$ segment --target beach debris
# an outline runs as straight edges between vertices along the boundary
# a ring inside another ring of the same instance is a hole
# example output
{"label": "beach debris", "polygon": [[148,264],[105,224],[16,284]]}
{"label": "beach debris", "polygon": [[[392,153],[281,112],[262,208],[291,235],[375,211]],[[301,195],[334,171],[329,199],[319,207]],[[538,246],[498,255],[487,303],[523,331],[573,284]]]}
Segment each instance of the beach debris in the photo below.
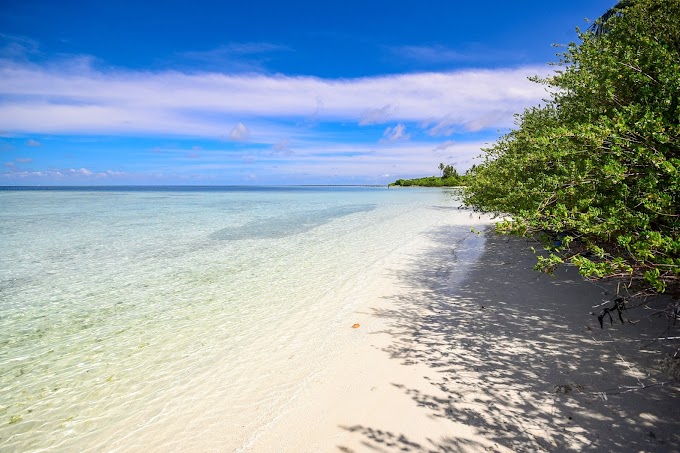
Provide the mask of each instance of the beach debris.
{"label": "beach debris", "polygon": [[626,309],[625,304],[625,298],[618,296],[614,299],[612,307],[605,307],[602,311],[598,316],[598,320],[602,330],[603,326],[603,321],[605,316],[609,316],[610,324],[614,325],[613,324],[613,318],[611,313],[616,312],[618,313],[618,317],[623,325],[625,323],[622,315],[622,312]]}
{"label": "beach debris", "polygon": [[673,355],[668,355],[660,361],[661,368],[664,373],[679,381],[680,381],[680,357],[677,352]]}
{"label": "beach debris", "polygon": [[352,325],[352,328],[356,329],[360,327],[360,324],[358,323],[356,323]]}
{"label": "beach debris", "polygon": [[564,385],[554,385],[553,390],[556,393],[568,394],[572,391],[572,387],[568,384]]}
{"label": "beach debris", "polygon": [[582,385],[578,384],[571,382],[573,383],[569,383],[562,385],[554,385],[553,388],[554,393],[563,394],[569,394],[573,392],[582,392],[586,388]]}

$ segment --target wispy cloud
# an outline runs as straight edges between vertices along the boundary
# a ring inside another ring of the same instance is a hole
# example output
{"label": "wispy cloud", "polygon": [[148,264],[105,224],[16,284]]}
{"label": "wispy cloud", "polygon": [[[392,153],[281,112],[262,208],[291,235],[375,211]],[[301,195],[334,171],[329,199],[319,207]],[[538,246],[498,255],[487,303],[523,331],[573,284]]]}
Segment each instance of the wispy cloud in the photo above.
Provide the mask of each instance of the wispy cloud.
{"label": "wispy cloud", "polygon": [[276,156],[290,156],[294,154],[294,151],[292,150],[290,141],[288,139],[284,139],[272,145],[271,155]]}
{"label": "wispy cloud", "polygon": [[466,121],[459,116],[458,118],[451,118],[448,114],[443,117],[435,120],[425,121],[422,125],[429,135],[434,137],[449,136],[458,130],[462,130]]}
{"label": "wispy cloud", "polygon": [[514,118],[514,113],[518,113],[517,111],[505,109],[492,109],[482,114],[475,118],[468,121],[464,124],[466,130],[474,132],[500,124],[504,123],[504,121],[511,117]]}
{"label": "wispy cloud", "polygon": [[179,62],[187,62],[203,71],[211,70],[226,71],[230,73],[249,72],[262,72],[266,69],[265,64],[274,54],[292,50],[285,46],[277,44],[264,42],[252,42],[250,43],[232,43],[220,46],[216,48],[207,50],[182,52],[177,54]]}
{"label": "wispy cloud", "polygon": [[73,168],[53,169],[37,171],[33,171],[14,169],[0,174],[0,178],[9,179],[16,181],[26,180],[29,181],[37,181],[41,182],[44,180],[53,181],[64,181],[66,182],[76,180],[88,181],[103,180],[107,180],[114,181],[118,179],[130,176],[132,174],[124,172],[111,170],[97,171],[83,167],[78,168]]}
{"label": "wispy cloud", "polygon": [[5,100],[0,106],[0,125],[11,133],[98,134],[169,134],[217,137],[224,134],[224,120],[237,124],[248,119],[294,125],[314,111],[321,121],[347,121],[366,124],[378,123],[388,118],[392,121],[428,124],[431,134],[445,136],[457,128],[501,128],[513,125],[512,113],[538,102],[544,97],[543,87],[528,81],[526,76],[547,73],[546,67],[527,67],[508,69],[409,74],[337,80],[316,78],[256,75],[228,75],[216,73],[189,74],[172,71],[157,72],[101,71],[93,69],[83,60],[74,61],[59,68],[9,62],[0,60],[0,94]]}
{"label": "wispy cloud", "polygon": [[450,66],[454,64],[469,64],[496,61],[519,61],[526,60],[526,54],[522,51],[509,51],[506,49],[501,50],[494,48],[490,48],[478,43],[469,43],[461,48],[453,48],[436,43],[434,44],[406,45],[386,47],[387,54],[401,62],[418,65],[426,67],[435,67]]}
{"label": "wispy cloud", "polygon": [[360,115],[359,125],[363,126],[384,123],[388,121],[394,109],[391,105],[386,105],[380,108],[371,109],[367,110]]}
{"label": "wispy cloud", "polygon": [[[328,178],[346,181],[384,181],[388,174],[392,178],[434,174],[440,161],[470,164],[483,145],[480,140],[513,125],[513,115],[545,97],[543,87],[526,80],[530,74],[547,75],[548,67],[525,67],[504,69],[414,73],[347,79],[255,74],[225,74],[217,72],[139,71],[95,68],[87,57],[44,64],[0,60],[0,122],[10,154],[25,146],[36,146],[50,135],[49,154],[57,152],[58,144],[75,137],[96,140],[98,136],[132,137],[145,143],[146,156],[136,154],[134,162],[116,158],[115,152],[106,158],[107,166],[127,168],[129,172],[117,173],[97,168],[103,160],[88,156],[89,149],[81,148],[77,163],[64,164],[65,169],[42,168],[36,163],[23,167],[15,154],[3,161],[14,161],[0,172],[4,182],[65,183],[70,180],[97,183],[180,183],[194,181],[202,183],[247,183],[246,174],[256,174],[259,180],[277,183]],[[456,143],[448,139],[455,132]]]}
{"label": "wispy cloud", "polygon": [[469,59],[468,54],[462,53],[453,49],[440,45],[407,45],[390,48],[391,52],[397,57],[417,62],[430,64],[435,63],[450,63]]}
{"label": "wispy cloud", "polygon": [[283,140],[270,148],[242,155],[235,155],[230,150],[202,150],[200,159],[190,159],[191,147],[179,149],[167,154],[162,169],[126,172],[96,169],[88,166],[62,169],[24,170],[14,165],[8,166],[4,172],[0,172],[0,182],[21,184],[81,184],[218,183],[227,184],[252,182],[246,175],[257,174],[260,181],[265,181],[269,184],[297,182],[364,182],[387,183],[395,179],[437,174],[437,165],[443,160],[463,170],[469,166],[485,144],[480,141],[457,143],[448,147],[446,157],[432,153],[432,143],[397,141],[379,147],[374,144],[322,142],[296,142],[294,152],[289,141]]}
{"label": "wispy cloud", "polygon": [[393,142],[401,140],[405,141],[410,139],[410,135],[406,133],[406,128],[404,124],[399,123],[393,127],[389,127],[384,131],[383,136],[383,140],[389,142]]}
{"label": "wispy cloud", "polygon": [[231,130],[229,136],[230,140],[235,141],[241,141],[243,142],[248,141],[249,135],[249,130],[242,122],[238,122]]}
{"label": "wispy cloud", "polygon": [[433,150],[435,152],[442,152],[452,147],[457,143],[455,141],[450,140],[442,143],[436,146]]}
{"label": "wispy cloud", "polygon": [[4,166],[8,168],[15,168],[17,163],[21,164],[24,163],[32,163],[34,159],[30,158],[26,158],[18,157],[20,158],[16,158],[14,161],[6,162],[5,161]]}
{"label": "wispy cloud", "polygon": [[[296,148],[295,160],[288,162],[279,162],[275,173],[271,168],[263,166],[258,172],[262,178],[270,178],[278,174],[303,174],[328,176],[333,175],[339,178],[355,178],[383,182],[403,177],[412,177],[436,174],[438,165],[442,158],[431,152],[431,145],[425,143],[395,142],[387,146],[379,146],[374,149],[367,146],[345,145],[330,144],[324,147],[324,153],[320,155],[315,147],[306,147]],[[479,154],[484,142],[469,142],[452,145],[447,150],[446,162],[460,164],[460,170],[466,169]],[[357,153],[363,154],[357,157]]]}
{"label": "wispy cloud", "polygon": [[110,176],[110,174],[105,172],[99,173],[95,173],[89,169],[85,168],[67,169],[36,171],[19,171],[19,170],[1,173],[0,176],[5,177],[10,177],[14,179],[21,178],[33,178],[40,177],[38,178],[48,177],[57,178],[78,176],[80,177],[103,176]]}
{"label": "wispy cloud", "polygon": [[38,42],[30,38],[23,36],[0,33],[0,58],[5,58],[19,60],[23,60],[39,52],[39,46]]}
{"label": "wispy cloud", "polygon": [[253,43],[231,43],[226,45],[222,45],[213,49],[202,51],[189,51],[176,54],[181,57],[197,61],[207,62],[216,61],[230,61],[237,57],[263,55],[284,51],[291,51],[288,47],[276,44],[263,42],[257,42]]}

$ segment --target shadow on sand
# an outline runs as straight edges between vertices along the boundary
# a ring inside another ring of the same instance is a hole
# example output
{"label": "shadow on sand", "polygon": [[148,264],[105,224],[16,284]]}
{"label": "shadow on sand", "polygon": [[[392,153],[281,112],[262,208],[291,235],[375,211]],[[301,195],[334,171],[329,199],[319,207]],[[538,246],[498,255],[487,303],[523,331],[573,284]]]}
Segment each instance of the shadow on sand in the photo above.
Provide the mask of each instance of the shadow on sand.
{"label": "shadow on sand", "polygon": [[[384,351],[407,367],[415,363],[428,366],[427,385],[418,390],[396,382],[392,383],[431,416],[473,427],[490,445],[453,432],[445,438],[418,440],[375,426],[342,426],[352,438],[371,451],[449,452],[494,450],[531,451],[676,451],[680,450],[680,385],[659,370],[659,361],[675,345],[657,341],[651,348],[643,349],[669,324],[666,320],[646,315],[655,311],[642,309],[628,315],[640,321],[600,328],[593,307],[613,299],[616,286],[584,282],[574,269],[559,269],[555,278],[531,270],[536,260],[526,240],[497,236],[487,231],[483,254],[474,258],[465,247],[485,237],[444,228],[431,234],[437,247],[413,259],[406,272],[398,273],[398,281],[409,289],[403,296],[390,301],[390,309],[376,310],[372,315],[387,319],[392,343]],[[350,452],[355,450],[340,444],[339,451]],[[667,303],[660,298],[649,305]],[[454,237],[463,238],[456,244],[450,243]]]}

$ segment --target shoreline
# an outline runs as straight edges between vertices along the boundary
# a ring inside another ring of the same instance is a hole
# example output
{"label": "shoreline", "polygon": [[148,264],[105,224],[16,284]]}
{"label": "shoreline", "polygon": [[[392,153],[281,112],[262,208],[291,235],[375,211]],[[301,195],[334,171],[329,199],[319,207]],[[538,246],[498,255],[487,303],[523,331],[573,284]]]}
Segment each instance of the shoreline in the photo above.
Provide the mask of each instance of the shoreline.
{"label": "shoreline", "polygon": [[[554,278],[532,270],[535,259],[525,240],[498,236],[488,230],[479,237],[468,233],[460,244],[450,244],[450,230],[444,228],[431,234],[428,247],[395,258],[382,274],[373,297],[362,302],[347,322],[346,342],[330,368],[323,371],[246,451],[346,452],[379,451],[680,451],[680,383],[663,374],[658,366],[665,344],[654,350],[640,350],[638,345],[650,342],[659,332],[663,320],[644,318],[634,325],[616,323],[601,330],[592,307],[611,299],[616,285],[585,282],[573,268],[558,269]],[[350,328],[355,321],[361,325],[358,329]]]}

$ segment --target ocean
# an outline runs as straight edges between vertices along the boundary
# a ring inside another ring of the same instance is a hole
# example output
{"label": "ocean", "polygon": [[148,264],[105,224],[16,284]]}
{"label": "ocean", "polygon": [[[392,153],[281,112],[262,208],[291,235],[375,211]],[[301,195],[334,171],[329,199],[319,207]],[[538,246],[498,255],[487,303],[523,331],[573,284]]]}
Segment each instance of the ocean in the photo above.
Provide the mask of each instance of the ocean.
{"label": "ocean", "polygon": [[[345,330],[372,279],[396,251],[442,225],[452,225],[471,214],[457,209],[459,201],[454,190],[434,189],[257,187],[83,187],[79,188],[3,188],[0,195],[0,451],[177,451],[208,443],[220,451],[245,451],[310,382],[343,345],[338,332]],[[466,225],[451,231],[470,231]]]}

